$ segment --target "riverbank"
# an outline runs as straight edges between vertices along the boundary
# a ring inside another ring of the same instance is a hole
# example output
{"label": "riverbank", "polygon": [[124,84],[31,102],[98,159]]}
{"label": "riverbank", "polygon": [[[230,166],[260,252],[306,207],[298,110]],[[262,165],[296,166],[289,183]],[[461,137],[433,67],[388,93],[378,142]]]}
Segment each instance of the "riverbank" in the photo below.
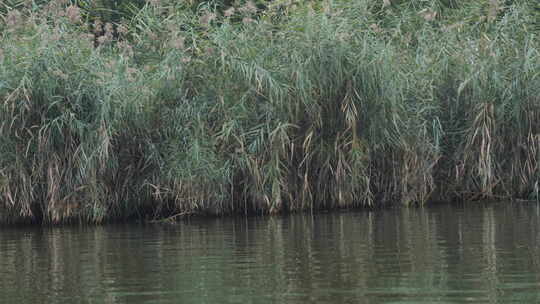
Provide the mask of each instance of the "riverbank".
{"label": "riverbank", "polygon": [[332,1],[270,6],[249,3],[233,6],[153,1],[127,13],[96,16],[95,9],[56,4],[39,7],[17,6],[3,13],[0,41],[0,210],[3,222],[37,221],[47,223],[76,222],[101,222],[125,218],[163,217],[181,213],[242,214],[249,212],[260,214],[398,204],[407,205],[440,201],[473,200],[499,198],[539,200],[540,152],[540,65],[536,15],[529,1],[470,1],[458,4],[454,1]]}

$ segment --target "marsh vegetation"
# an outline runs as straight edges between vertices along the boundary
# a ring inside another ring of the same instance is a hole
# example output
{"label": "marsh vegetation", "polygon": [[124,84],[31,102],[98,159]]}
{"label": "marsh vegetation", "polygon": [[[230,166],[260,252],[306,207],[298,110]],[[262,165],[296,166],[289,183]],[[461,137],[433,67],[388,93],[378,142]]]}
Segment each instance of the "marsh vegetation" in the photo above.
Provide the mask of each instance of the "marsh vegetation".
{"label": "marsh vegetation", "polygon": [[0,8],[0,211],[2,222],[99,222],[132,217],[156,218],[181,214],[263,214],[325,209],[421,204],[433,201],[473,200],[505,198],[539,200],[540,171],[540,65],[537,12],[532,1],[459,1],[455,0],[413,1],[330,0],[316,1],[116,1],[112,7],[84,1],[9,1]]}

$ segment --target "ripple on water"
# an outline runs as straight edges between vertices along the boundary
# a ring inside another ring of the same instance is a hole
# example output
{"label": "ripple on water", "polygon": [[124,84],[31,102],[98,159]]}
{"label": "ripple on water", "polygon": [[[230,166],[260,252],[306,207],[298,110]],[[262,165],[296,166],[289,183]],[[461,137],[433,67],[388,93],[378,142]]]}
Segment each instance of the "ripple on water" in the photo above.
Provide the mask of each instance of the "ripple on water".
{"label": "ripple on water", "polygon": [[89,299],[101,303],[427,303],[540,303],[540,263],[539,216],[534,205],[462,208],[445,207],[308,215],[294,215],[285,217],[202,220],[186,221],[173,226],[150,226],[128,225],[77,228],[5,230],[0,231],[0,290],[7,303],[63,303],[84,302]]}

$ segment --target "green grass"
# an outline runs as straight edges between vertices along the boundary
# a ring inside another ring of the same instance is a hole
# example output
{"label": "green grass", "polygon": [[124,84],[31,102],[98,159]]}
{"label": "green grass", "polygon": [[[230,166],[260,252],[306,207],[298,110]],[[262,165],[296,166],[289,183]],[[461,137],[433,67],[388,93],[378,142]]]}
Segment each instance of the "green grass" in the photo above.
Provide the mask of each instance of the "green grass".
{"label": "green grass", "polygon": [[375,1],[300,1],[295,5],[270,6],[256,11],[252,6],[237,6],[232,16],[224,16],[227,5],[201,1],[188,6],[164,1],[159,5],[132,6],[124,20],[111,26],[95,24],[96,15],[118,22],[118,14],[104,15],[88,9],[77,15],[61,6],[46,10],[12,5],[19,10],[4,9],[0,32],[0,213],[3,222],[37,221],[46,223],[99,222],[128,218],[156,218],[177,214],[263,214],[308,210],[420,204],[436,201],[491,199],[496,198],[538,200],[540,148],[540,57],[535,12],[528,1],[391,1],[389,6]]}

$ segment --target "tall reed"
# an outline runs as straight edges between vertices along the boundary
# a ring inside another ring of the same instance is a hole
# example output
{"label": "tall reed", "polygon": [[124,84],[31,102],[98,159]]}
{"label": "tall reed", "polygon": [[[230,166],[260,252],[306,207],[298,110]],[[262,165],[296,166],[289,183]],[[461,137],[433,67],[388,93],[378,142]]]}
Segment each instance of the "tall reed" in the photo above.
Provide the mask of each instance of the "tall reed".
{"label": "tall reed", "polygon": [[538,199],[539,163],[539,47],[533,12],[528,2],[474,1],[380,1],[365,0],[258,6],[248,2],[236,7],[206,2],[196,6],[153,0],[135,11],[131,19],[114,24],[97,18],[74,5],[51,2],[43,9],[15,7],[4,13],[0,39],[0,210],[2,221],[94,222],[133,217],[156,217],[191,214],[276,213],[293,211],[377,206],[384,204],[421,204],[436,200],[512,198]]}

